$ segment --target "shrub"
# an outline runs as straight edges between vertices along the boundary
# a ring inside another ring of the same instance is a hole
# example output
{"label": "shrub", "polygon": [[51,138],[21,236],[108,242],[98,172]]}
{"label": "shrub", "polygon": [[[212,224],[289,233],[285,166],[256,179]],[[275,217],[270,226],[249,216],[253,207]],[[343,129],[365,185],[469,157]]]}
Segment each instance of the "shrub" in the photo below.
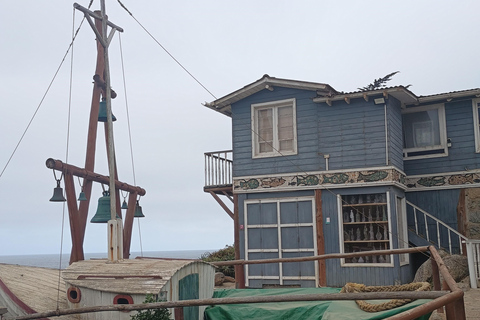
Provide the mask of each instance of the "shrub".
{"label": "shrub", "polygon": [[[157,309],[149,309],[141,310],[136,314],[131,316],[131,320],[169,320],[170,318],[170,312],[165,308],[161,308]],[[144,303],[152,303],[159,302],[154,297],[152,294],[147,294]]]}
{"label": "shrub", "polygon": [[[209,252],[204,253],[200,258],[202,260],[206,262],[227,261],[235,260],[235,252],[234,247],[230,245],[226,245],[225,248],[219,250],[211,253]],[[234,266],[221,266],[216,269],[226,275],[226,276],[235,277]]]}

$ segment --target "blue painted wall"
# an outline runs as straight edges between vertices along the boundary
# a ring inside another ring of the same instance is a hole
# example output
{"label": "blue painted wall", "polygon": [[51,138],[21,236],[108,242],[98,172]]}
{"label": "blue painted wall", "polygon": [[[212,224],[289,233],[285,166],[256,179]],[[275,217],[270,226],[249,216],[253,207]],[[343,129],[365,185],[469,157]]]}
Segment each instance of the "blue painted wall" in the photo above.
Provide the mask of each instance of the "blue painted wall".
{"label": "blue painted wall", "polygon": [[[276,87],[273,92],[266,90],[261,91],[251,96],[232,105],[232,126],[233,148],[233,177],[240,176],[283,173],[289,172],[314,171],[323,170],[320,161],[324,162],[324,158],[317,155],[318,149],[317,120],[317,104],[313,103],[313,99],[316,95],[315,91],[299,90]],[[297,135],[298,139],[297,145],[298,155],[279,157],[272,157],[252,160],[251,104],[267,102],[286,99],[296,98]]]}
{"label": "blue painted wall", "polygon": [[449,153],[448,157],[442,157],[425,159],[411,160],[405,161],[404,167],[406,175],[415,175],[437,173],[462,171],[466,168],[470,170],[480,168],[480,154],[475,153],[475,142],[473,120],[472,100],[464,100],[445,104],[445,109],[447,136],[452,141],[452,145],[449,149]]}
{"label": "blue painted wall", "polygon": [[401,107],[401,103],[396,99],[390,96],[387,102],[387,118],[389,149],[389,165],[392,165],[402,170],[404,169],[403,152],[403,139],[402,124]]}
{"label": "blue painted wall", "polygon": [[[334,102],[332,108],[324,103],[314,103],[315,92],[310,91],[276,87],[274,91],[263,90],[232,105],[233,143],[233,177],[294,172],[321,171],[325,169],[325,153],[330,155],[329,170],[382,166],[386,166],[384,105],[375,105],[372,98],[367,102],[362,99],[353,99],[350,104],[342,101]],[[298,155],[252,159],[251,104],[280,100],[289,98],[296,98],[296,104],[298,151]],[[399,106],[393,102],[391,108],[392,119],[391,123],[393,132],[398,131]],[[392,138],[395,148],[390,149],[392,162],[402,169],[402,164],[398,155],[394,155],[398,148],[398,136]]]}
{"label": "blue painted wall", "polygon": [[[358,282],[360,278],[363,284],[370,285],[392,285],[396,282],[406,283],[410,281],[412,276],[408,265],[401,267],[399,265],[397,256],[394,267],[341,267],[340,260],[334,259],[326,260],[327,276],[327,286],[339,287],[343,286],[346,282]],[[325,253],[336,253],[340,252],[338,211],[337,194],[346,195],[355,194],[382,193],[388,191],[390,192],[392,234],[396,234],[397,230],[395,200],[396,195],[403,196],[403,191],[392,187],[372,187],[368,188],[361,188],[339,189],[331,191],[322,191],[322,208],[325,222],[326,217],[330,217],[331,224],[324,224],[323,232],[325,239]],[[398,240],[393,240],[393,248],[398,248]]]}

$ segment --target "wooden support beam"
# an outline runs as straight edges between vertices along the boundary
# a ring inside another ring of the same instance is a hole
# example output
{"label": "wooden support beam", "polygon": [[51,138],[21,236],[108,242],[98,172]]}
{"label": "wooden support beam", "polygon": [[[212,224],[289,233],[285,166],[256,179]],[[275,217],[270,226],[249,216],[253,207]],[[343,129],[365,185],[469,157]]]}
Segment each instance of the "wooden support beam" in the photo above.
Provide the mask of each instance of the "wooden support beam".
{"label": "wooden support beam", "polygon": [[[40,313],[30,314],[16,317],[13,319],[20,320],[35,319],[67,315],[114,311],[128,311],[149,309],[172,308],[179,308],[195,306],[223,305],[232,304],[269,303],[309,301],[330,301],[377,300],[400,299],[434,299],[436,301],[448,296],[445,292],[432,292],[428,291],[416,292],[409,291],[407,292],[377,292],[355,293],[340,293],[298,294],[274,295],[241,297],[219,298],[196,299],[173,301],[159,302],[144,304],[122,304],[84,307],[55,310]],[[413,319],[416,317],[399,317],[397,315],[388,319]],[[404,313],[420,308],[419,307],[409,310]]]}
{"label": "wooden support beam", "polygon": [[[109,181],[109,177],[105,176],[83,169],[79,168],[75,166],[63,163],[61,160],[55,160],[51,158],[46,160],[46,165],[48,168],[63,172],[64,173],[71,173],[72,175],[84,178],[84,179],[93,181],[108,185]],[[142,188],[137,186],[133,186],[123,182],[117,180],[115,184],[115,188],[121,190],[129,192],[135,192],[139,195],[144,196],[147,192]]]}
{"label": "wooden support beam", "polygon": [[327,105],[331,107],[332,105],[332,101],[330,99],[326,99],[325,101]]}
{"label": "wooden support beam", "polygon": [[[317,244],[317,254],[321,255],[325,254],[325,242],[323,228],[323,222],[322,199],[322,190],[318,189],[315,192],[315,197],[316,219],[316,230],[317,236],[316,234]],[[323,287],[327,286],[326,271],[326,264],[325,260],[318,260],[319,284],[322,288]]]}
{"label": "wooden support beam", "polygon": [[130,253],[131,242],[134,217],[136,206],[137,193],[130,193],[127,205],[128,207],[125,216],[123,232],[123,259],[129,259]]}
{"label": "wooden support beam", "polygon": [[234,219],[234,215],[231,211],[225,204],[218,196],[218,195],[211,191],[209,192],[220,205],[231,218]]}
{"label": "wooden support beam", "polygon": [[84,260],[84,256],[81,233],[79,229],[79,219],[77,203],[74,181],[72,173],[65,173],[64,176],[66,194],[67,204],[69,214],[69,218],[72,243],[72,247],[70,259],[70,264],[76,261]]}
{"label": "wooden support beam", "polygon": [[383,92],[383,97],[386,99],[388,99],[388,92],[386,91]]}
{"label": "wooden support beam", "polygon": [[370,101],[369,100],[369,98],[367,94],[363,94],[363,97],[366,102]]}
{"label": "wooden support beam", "polygon": [[345,97],[344,99],[347,104],[350,104],[350,98],[349,97]]}
{"label": "wooden support beam", "polygon": [[[240,253],[240,231],[239,216],[239,212],[238,195],[234,193],[234,242],[235,260],[239,260],[241,256]],[[245,289],[245,276],[244,267],[240,265],[234,265],[235,275],[235,284],[237,289]]]}
{"label": "wooden support beam", "polygon": [[222,195],[223,193],[233,204],[234,202],[233,198],[230,196],[230,193],[229,195],[226,191],[222,191]]}
{"label": "wooden support beam", "polygon": [[[87,145],[86,150],[85,165],[84,167],[86,171],[94,172],[95,164],[96,142],[97,137],[98,121],[99,105],[102,92],[102,88],[96,83],[94,83],[93,88],[87,136]],[[83,249],[83,244],[88,216],[88,212],[91,199],[92,185],[93,185],[92,180],[84,179],[83,186],[83,190],[87,199],[87,201],[80,202],[78,216],[78,221],[79,225],[78,228],[80,235],[80,244]],[[104,58],[104,48],[97,38],[97,54],[96,65],[94,74],[99,75],[103,82],[104,67],[105,63]],[[101,20],[95,18],[95,26],[98,31],[101,32],[102,28]],[[70,264],[76,261],[70,260]],[[73,247],[72,249],[72,257],[73,255]]]}
{"label": "wooden support beam", "polygon": [[376,255],[387,255],[394,254],[411,253],[424,252],[428,251],[429,247],[423,246],[424,247],[419,247],[400,249],[377,250],[349,253],[339,253],[327,254],[312,256],[297,257],[289,258],[277,258],[254,260],[238,260],[224,261],[212,262],[213,265],[218,266],[240,265],[255,264],[279,263],[313,261],[318,260],[344,258],[349,258],[365,256]]}

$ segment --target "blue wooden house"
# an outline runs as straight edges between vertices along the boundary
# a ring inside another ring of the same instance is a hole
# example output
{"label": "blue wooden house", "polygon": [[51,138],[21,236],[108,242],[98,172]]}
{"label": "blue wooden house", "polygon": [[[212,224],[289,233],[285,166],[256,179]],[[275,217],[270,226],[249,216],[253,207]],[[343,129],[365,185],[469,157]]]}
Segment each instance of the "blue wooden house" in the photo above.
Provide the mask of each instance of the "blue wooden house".
{"label": "blue wooden house", "polygon": [[[467,237],[477,237],[478,224],[469,220],[467,209],[480,183],[480,129],[479,125],[480,89],[476,89],[419,97],[402,85],[369,91],[339,92],[327,84],[275,78],[265,75],[260,79],[205,106],[232,118],[232,150],[205,153],[206,183],[204,190],[212,195],[235,221],[235,243],[237,258],[251,260],[273,258],[281,258],[402,248],[433,243],[454,253],[463,252],[461,241]],[[412,282],[418,256],[398,255],[369,256],[312,262],[248,265],[244,267],[245,286],[255,288],[274,286],[342,286],[347,282],[361,282],[371,286]],[[222,201],[222,194],[234,202],[233,213]]]}

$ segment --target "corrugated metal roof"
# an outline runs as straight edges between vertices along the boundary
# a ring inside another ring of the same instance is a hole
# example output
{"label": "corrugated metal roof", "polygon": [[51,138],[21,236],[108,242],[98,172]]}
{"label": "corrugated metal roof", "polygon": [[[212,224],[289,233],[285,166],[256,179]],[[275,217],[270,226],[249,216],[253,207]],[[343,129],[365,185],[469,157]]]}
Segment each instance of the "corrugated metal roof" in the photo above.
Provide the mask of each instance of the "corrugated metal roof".
{"label": "corrugated metal roof", "polygon": [[84,287],[101,291],[128,294],[134,294],[157,293],[178,270],[190,264],[198,263],[203,264],[208,264],[197,260],[128,259],[114,263],[104,260],[88,260],[75,262],[62,272],[63,280],[70,285]]}
{"label": "corrugated metal roof", "polygon": [[417,96],[407,88],[410,86],[396,86],[386,87],[368,91],[339,92],[327,84],[276,78],[265,74],[262,78],[246,86],[212,102],[204,104],[205,106],[228,116],[232,115],[231,104],[232,104],[253,94],[265,89],[274,91],[274,87],[284,87],[316,91],[318,96],[313,99],[314,102],[331,104],[331,102],[343,100],[348,101],[354,98],[361,98],[368,99],[368,97],[383,94],[386,98],[389,95],[394,97],[406,105],[412,105],[446,99],[451,99],[472,96],[476,96],[480,97],[480,89],[478,88],[424,96]]}
{"label": "corrugated metal roof", "polygon": [[461,90],[457,91],[453,91],[445,93],[433,94],[434,95],[419,96],[419,103],[437,100],[462,97],[471,96],[476,96],[480,95],[480,88],[475,88],[473,89]]}
{"label": "corrugated metal roof", "polygon": [[365,98],[382,94],[386,96],[390,95],[396,98],[402,102],[406,104],[410,104],[417,103],[419,98],[404,86],[393,86],[391,87],[386,87],[368,91],[357,91],[345,93],[341,93],[334,96],[329,97],[325,96],[319,96],[313,99],[314,102],[324,102],[329,104],[333,101],[337,101],[358,98]]}

